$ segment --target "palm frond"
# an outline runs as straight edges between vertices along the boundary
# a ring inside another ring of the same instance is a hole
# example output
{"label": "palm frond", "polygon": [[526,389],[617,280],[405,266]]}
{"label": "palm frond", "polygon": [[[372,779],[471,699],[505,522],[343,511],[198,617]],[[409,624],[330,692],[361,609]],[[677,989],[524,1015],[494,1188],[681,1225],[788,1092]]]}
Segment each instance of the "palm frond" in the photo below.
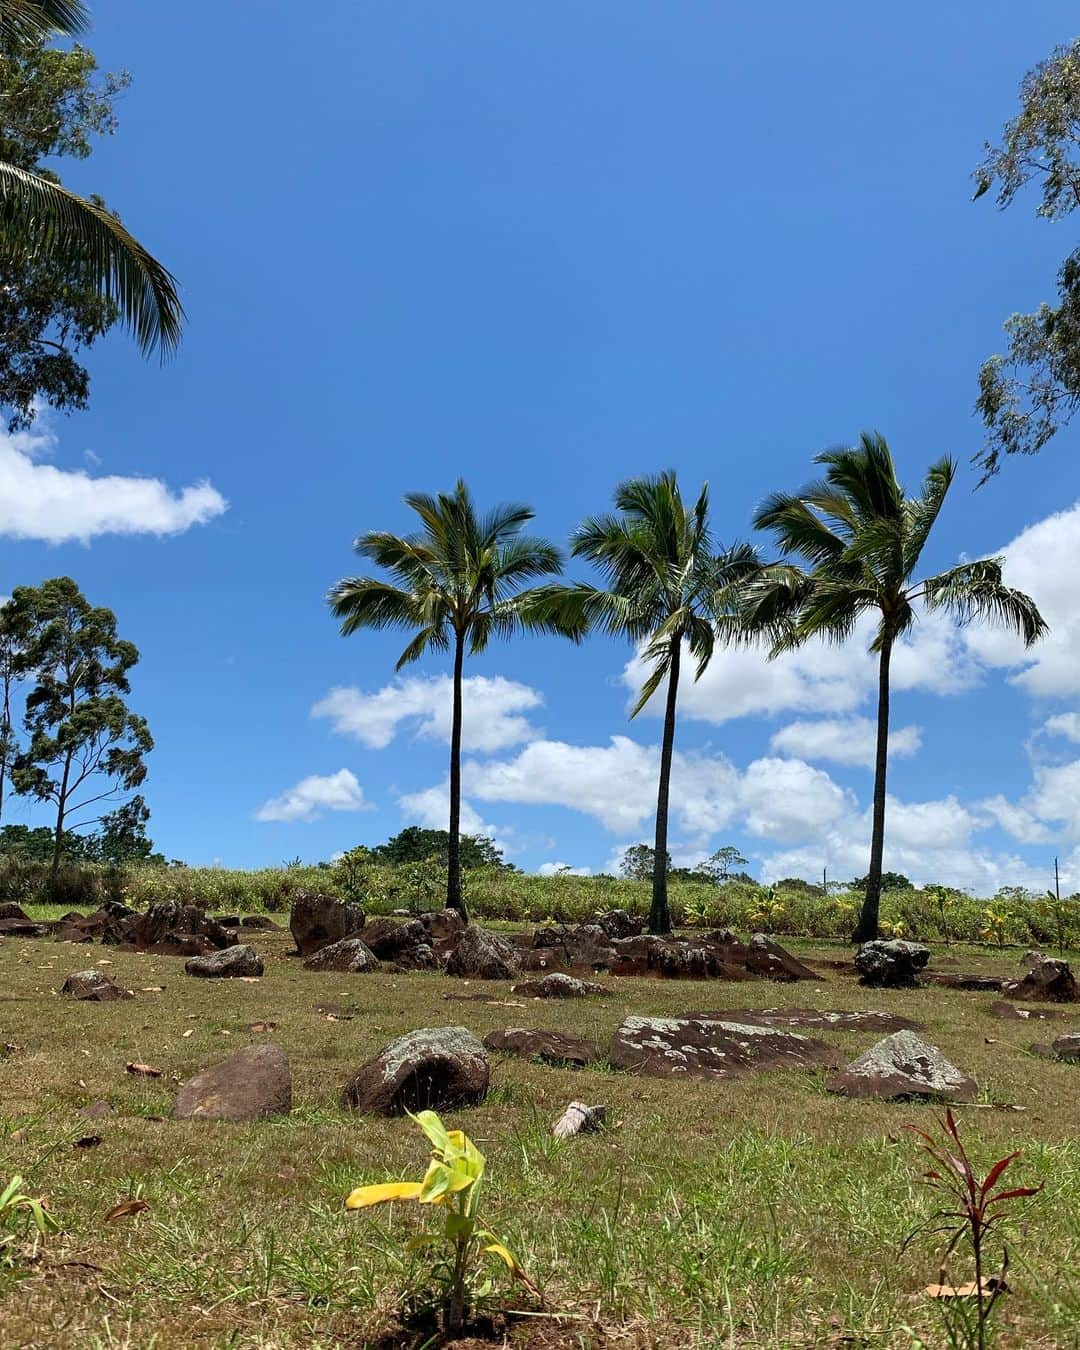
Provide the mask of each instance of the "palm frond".
{"label": "palm frond", "polygon": [[396,627],[427,626],[427,622],[413,595],[379,580],[365,577],[352,577],[341,580],[331,591],[328,598],[332,614],[341,621],[341,633],[347,636],[364,628],[376,630]]}
{"label": "palm frond", "polygon": [[926,475],[920,497],[906,502],[905,539],[905,565],[908,576],[912,573],[918,562],[930,532],[937,520],[947,494],[955,476],[955,462],[947,455],[930,467]]}
{"label": "palm frond", "polygon": [[1003,581],[1003,558],[994,557],[963,564],[925,580],[922,585],[922,595],[926,608],[946,610],[962,625],[978,619],[1017,633],[1028,648],[1048,633],[1049,629],[1034,600],[1025,593],[1006,586]]}
{"label": "palm frond", "polygon": [[773,532],[783,553],[801,556],[812,564],[824,563],[839,557],[845,548],[845,543],[799,495],[777,492],[767,497],[755,514],[753,523],[756,528]]}
{"label": "palm frond", "polygon": [[174,277],[104,207],[75,194],[58,183],[11,164],[0,162],[0,232],[35,254],[61,260],[104,297],[115,303],[144,355],[158,350],[164,357],[178,346],[185,318]]}
{"label": "palm frond", "polygon": [[0,0],[0,41],[31,42],[45,38],[54,33],[66,36],[78,36],[89,27],[89,12],[82,0]]}
{"label": "palm frond", "polygon": [[653,662],[652,669],[643,684],[638,697],[630,711],[630,719],[636,717],[646,706],[660,687],[669,673],[670,665],[670,647],[655,652],[645,651],[644,656]]}

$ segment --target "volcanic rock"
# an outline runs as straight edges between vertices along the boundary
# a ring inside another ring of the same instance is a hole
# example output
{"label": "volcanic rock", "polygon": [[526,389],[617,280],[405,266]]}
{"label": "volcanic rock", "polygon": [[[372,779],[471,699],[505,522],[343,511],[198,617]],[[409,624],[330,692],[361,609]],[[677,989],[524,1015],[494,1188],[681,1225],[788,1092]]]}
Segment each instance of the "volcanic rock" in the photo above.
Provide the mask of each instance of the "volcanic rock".
{"label": "volcanic rock", "polygon": [[836,1067],[842,1062],[839,1053],[827,1043],[785,1031],[719,1019],[677,1018],[629,1016],[613,1035],[609,1057],[614,1067],[647,1076],[734,1079],[741,1078],[758,1069],[819,1066]]}
{"label": "volcanic rock", "polygon": [[238,944],[207,955],[189,959],[185,964],[185,972],[190,975],[208,978],[249,978],[263,976],[264,966],[262,960],[250,945]]}
{"label": "volcanic rock", "polygon": [[418,920],[426,930],[428,944],[434,947],[443,944],[453,945],[465,930],[466,924],[460,912],[452,908],[445,908],[438,911],[430,911],[418,915]]}
{"label": "volcanic rock", "polygon": [[61,988],[60,994],[79,1000],[104,1002],[125,999],[134,997],[133,991],[121,987],[102,971],[93,968],[69,975]]}
{"label": "volcanic rock", "polygon": [[292,1102],[291,1073],[288,1059],[280,1047],[270,1042],[243,1047],[228,1059],[201,1072],[184,1084],[173,1105],[172,1116],[179,1119],[241,1121],[290,1114]]}
{"label": "volcanic rock", "polygon": [[419,948],[431,949],[429,931],[418,919],[401,922],[388,918],[373,920],[364,930],[364,940],[374,955],[380,960],[404,962]]}
{"label": "volcanic rock", "polygon": [[861,944],[853,960],[862,984],[873,987],[900,989],[917,987],[918,975],[928,963],[931,953],[929,948],[921,944],[900,940],[874,940]]}
{"label": "volcanic rock", "polygon": [[632,915],[624,909],[614,909],[599,916],[595,924],[609,940],[614,940],[637,936],[643,932],[644,926],[644,920]]}
{"label": "volcanic rock", "polygon": [[361,1113],[394,1116],[426,1109],[440,1111],[479,1102],[486,1094],[489,1082],[489,1065],[484,1047],[470,1030],[459,1026],[421,1029],[397,1038],[363,1066],[345,1090],[343,1100],[345,1107]]}
{"label": "volcanic rock", "polygon": [[1002,992],[1009,998],[1021,1001],[1071,1003],[1080,1001],[1080,990],[1068,964],[1064,959],[1050,957],[1039,953],[1028,953],[1022,961],[1027,973],[1019,980],[1006,982],[1002,987]]}
{"label": "volcanic rock", "polygon": [[751,1025],[841,1031],[854,1030],[871,1030],[884,1033],[900,1030],[922,1030],[923,1024],[899,1015],[878,1011],[819,1010],[808,1008],[771,1009],[727,1009],[687,1014],[694,1019],[726,1020]]}
{"label": "volcanic rock", "polygon": [[479,979],[502,980],[511,979],[517,974],[518,964],[513,947],[501,936],[473,924],[464,931],[446,966],[447,974]]}
{"label": "volcanic rock", "polygon": [[366,916],[362,908],[328,895],[300,890],[294,899],[290,913],[290,929],[299,954],[305,958],[312,955],[321,948],[352,935],[365,926]]}
{"label": "volcanic rock", "polygon": [[552,972],[539,979],[515,984],[512,988],[512,993],[534,998],[579,998],[591,995],[598,996],[608,996],[610,991],[600,985],[560,972]]}
{"label": "volcanic rock", "polygon": [[991,1003],[988,1010],[990,1015],[1001,1020],[1018,1021],[1057,1020],[1062,1018],[1067,1014],[1048,1008],[1021,1008],[1008,1001],[996,1001]]}
{"label": "volcanic rock", "polygon": [[49,935],[53,927],[47,923],[39,923],[26,918],[14,918],[0,919],[0,937],[31,939],[41,938]]}
{"label": "volcanic rock", "polygon": [[752,935],[746,960],[746,967],[752,974],[780,982],[793,982],[803,980],[817,981],[822,978],[763,933]]}
{"label": "volcanic rock", "polygon": [[964,1102],[972,1100],[977,1090],[977,1084],[948,1061],[937,1048],[921,1039],[911,1031],[901,1030],[875,1044],[839,1073],[830,1076],[826,1084],[829,1091],[852,1097],[869,1097],[887,1100],[902,1098],[933,1098]]}
{"label": "volcanic rock", "polygon": [[601,1055],[601,1047],[597,1042],[558,1032],[536,1029],[509,1028],[489,1032],[482,1043],[489,1050],[517,1055],[526,1059],[537,1059],[556,1066],[582,1067],[599,1059]]}
{"label": "volcanic rock", "polygon": [[176,900],[166,900],[150,906],[144,914],[131,913],[105,928],[101,935],[103,941],[117,941],[122,948],[165,955],[199,956],[234,945],[235,939],[232,933],[208,917],[204,910],[194,905],[182,905]]}
{"label": "volcanic rock", "polygon": [[363,939],[355,937],[344,939],[322,948],[304,962],[304,969],[331,971],[345,973],[368,973],[376,971],[381,967],[379,961]]}

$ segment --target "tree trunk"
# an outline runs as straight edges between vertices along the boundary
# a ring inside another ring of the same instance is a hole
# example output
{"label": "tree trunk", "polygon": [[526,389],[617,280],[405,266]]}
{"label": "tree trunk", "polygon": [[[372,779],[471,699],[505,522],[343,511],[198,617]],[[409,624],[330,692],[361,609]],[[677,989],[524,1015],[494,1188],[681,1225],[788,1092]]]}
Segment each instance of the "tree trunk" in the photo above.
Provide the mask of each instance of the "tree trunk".
{"label": "tree trunk", "polygon": [[461,755],[462,707],[462,674],[464,654],[464,637],[458,632],[455,637],[453,677],[453,703],[449,779],[450,813],[447,861],[447,906],[458,911],[467,924],[468,916],[462,889],[460,858]]}
{"label": "tree trunk", "polygon": [[55,879],[59,870],[62,852],[62,845],[72,757],[70,752],[65,759],[60,789],[57,798],[57,819],[55,829],[53,854],[50,872],[50,876]]}
{"label": "tree trunk", "polygon": [[655,829],[653,885],[653,893],[648,927],[651,934],[662,934],[671,932],[671,925],[668,901],[668,823],[671,767],[674,741],[681,648],[681,638],[677,637],[671,643],[669,661],[668,686],[662,744]]}
{"label": "tree trunk", "polygon": [[0,727],[0,784],[0,820],[2,820],[5,788],[9,761],[12,749],[11,698],[11,690],[12,678],[10,668],[5,668],[3,676],[3,700],[2,723]]}
{"label": "tree trunk", "polygon": [[852,940],[860,943],[876,939],[879,934],[879,917],[885,822],[886,784],[888,756],[890,686],[890,664],[893,639],[891,634],[886,634],[879,657],[879,683],[871,848],[869,868],[864,902]]}

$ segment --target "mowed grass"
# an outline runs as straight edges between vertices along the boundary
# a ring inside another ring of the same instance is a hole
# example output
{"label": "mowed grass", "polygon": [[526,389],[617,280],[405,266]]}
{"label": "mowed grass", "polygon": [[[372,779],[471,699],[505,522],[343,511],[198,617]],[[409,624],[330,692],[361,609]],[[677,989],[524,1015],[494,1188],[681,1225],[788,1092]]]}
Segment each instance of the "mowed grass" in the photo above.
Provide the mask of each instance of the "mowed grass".
{"label": "mowed grass", "polygon": [[[422,1026],[464,1023],[479,1035],[504,1025],[554,1028],[606,1040],[625,1014],[775,1006],[893,1010],[925,1020],[928,1038],[981,1083],[983,1107],[957,1111],[973,1153],[982,1164],[1021,1148],[1015,1181],[1046,1186],[1018,1212],[1000,1344],[1017,1347],[1080,1346],[1080,1067],[1035,1058],[1029,1045],[1080,1027],[1080,1018],[1033,1025],[995,1020],[987,1012],[992,995],[929,988],[905,993],[870,991],[835,973],[819,984],[702,983],[607,979],[610,999],[500,1006],[445,997],[477,993],[518,1004],[506,984],[481,985],[428,974],[355,976],[304,971],[286,934],[254,934],[268,971],[259,983],[193,980],[176,959],[34,941],[0,941],[0,1041],[17,1047],[0,1057],[0,1179],[20,1172],[32,1193],[45,1195],[63,1229],[20,1277],[0,1274],[0,1344],[6,1347],[322,1347],[374,1345],[425,1279],[421,1258],[403,1254],[403,1241],[429,1223],[431,1213],[403,1205],[347,1216],[342,1198],[357,1183],[420,1176],[427,1159],[423,1137],[409,1120],[362,1120],[342,1110],[339,1095],[354,1070],[394,1035]],[[932,1107],[849,1101],[825,1094],[822,1073],[777,1071],[726,1084],[631,1077],[600,1068],[577,1072],[496,1057],[490,1099],[481,1107],[451,1114],[488,1155],[485,1218],[518,1254],[561,1320],[531,1319],[514,1336],[561,1331],[565,1345],[662,1346],[947,1345],[934,1307],[919,1291],[938,1276],[933,1244],[922,1238],[902,1253],[904,1238],[933,1208],[905,1122],[929,1126]],[[172,1122],[167,1116],[179,1082],[245,1044],[270,1038],[286,1049],[293,1067],[294,1112],[288,1120],[240,1125]],[[136,1000],[99,1005],[66,1001],[56,993],[66,974],[102,960],[108,973],[138,992]],[[550,1136],[552,1122],[572,1099],[607,1105],[613,1129],[557,1145]],[[964,968],[990,973],[1014,970],[1016,957],[950,949]],[[875,1032],[811,1033],[853,1056],[877,1039]],[[137,1196],[152,1207],[137,1217],[103,1223],[110,1205]],[[77,1109],[100,1098],[116,1107],[115,1117],[88,1122]],[[161,1068],[160,1080],[127,1075],[128,1060]],[[842,956],[844,949],[791,943],[803,955]],[[102,1136],[96,1148],[73,1146],[87,1133]],[[318,1005],[340,1004],[338,1020],[329,1021]],[[278,1024],[270,1034],[248,1029],[267,1020]]]}

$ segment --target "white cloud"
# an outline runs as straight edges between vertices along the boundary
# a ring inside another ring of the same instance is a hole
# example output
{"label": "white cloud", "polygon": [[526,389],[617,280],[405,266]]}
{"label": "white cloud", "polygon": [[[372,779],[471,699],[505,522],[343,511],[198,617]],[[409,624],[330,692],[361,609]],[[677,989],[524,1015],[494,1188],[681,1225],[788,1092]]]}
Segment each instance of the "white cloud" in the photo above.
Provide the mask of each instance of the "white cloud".
{"label": "white cloud", "polygon": [[[448,780],[425,789],[400,796],[398,802],[403,815],[408,821],[430,829],[447,830],[449,821],[449,791]],[[507,840],[513,833],[512,828],[502,827],[486,822],[469,801],[463,797],[460,808],[460,830],[462,834],[490,838],[498,849],[506,855],[514,850]]]}
{"label": "white cloud", "polygon": [[1021,802],[1021,806],[1039,820],[1063,824],[1066,831],[1071,837],[1080,838],[1080,759],[1058,765],[1039,765],[1034,768],[1034,783]]}
{"label": "white cloud", "polygon": [[853,805],[853,799],[824,772],[797,760],[762,758],[749,764],[743,776],[738,795],[738,803],[744,815],[746,828],[751,835],[783,841],[800,839],[819,832],[844,815]]}
{"label": "white cloud", "polygon": [[[453,683],[448,675],[399,679],[368,695],[355,687],[337,687],[312,707],[313,716],[330,718],[334,732],[354,737],[371,748],[383,749],[393,741],[402,723],[413,724],[419,737],[450,743]],[[539,734],[522,714],[542,706],[542,694],[529,686],[501,677],[470,676],[463,680],[463,747],[474,752],[491,752],[530,740]]]}
{"label": "white cloud", "polygon": [[[826,719],[793,722],[775,732],[770,741],[770,749],[777,753],[786,754],[807,760],[825,760],[841,764],[873,768],[876,744],[876,725],[873,719],[865,717],[850,717],[842,719]],[[902,757],[914,755],[920,749],[922,738],[921,728],[913,725],[891,731],[889,738],[890,757]]]}
{"label": "white cloud", "polygon": [[261,822],[310,822],[316,820],[326,811],[355,811],[373,809],[372,804],[366,801],[363,791],[354,774],[346,768],[325,776],[313,775],[303,779],[294,786],[278,796],[267,800],[255,813],[255,819]]}
{"label": "white cloud", "polygon": [[1073,742],[1080,743],[1080,713],[1074,712],[1069,712],[1049,717],[1041,729],[1047,735],[1063,737]]}
{"label": "white cloud", "polygon": [[592,870],[588,867],[574,867],[564,862],[557,861],[555,862],[546,862],[540,865],[537,870],[538,875],[547,877],[560,875],[577,876],[592,876]]}
{"label": "white cloud", "polygon": [[1047,843],[1052,837],[1050,830],[1025,806],[1009,802],[1001,793],[977,803],[976,807],[989,821],[1023,844]]}
{"label": "white cloud", "polygon": [[109,534],[150,534],[160,536],[176,534],[221,515],[227,508],[226,499],[206,481],[175,492],[159,479],[110,475],[95,476],[82,469],[65,470],[36,460],[54,448],[57,440],[45,426],[28,431],[11,434],[0,432],[0,535],[56,544],[73,541],[87,543],[97,536]]}

